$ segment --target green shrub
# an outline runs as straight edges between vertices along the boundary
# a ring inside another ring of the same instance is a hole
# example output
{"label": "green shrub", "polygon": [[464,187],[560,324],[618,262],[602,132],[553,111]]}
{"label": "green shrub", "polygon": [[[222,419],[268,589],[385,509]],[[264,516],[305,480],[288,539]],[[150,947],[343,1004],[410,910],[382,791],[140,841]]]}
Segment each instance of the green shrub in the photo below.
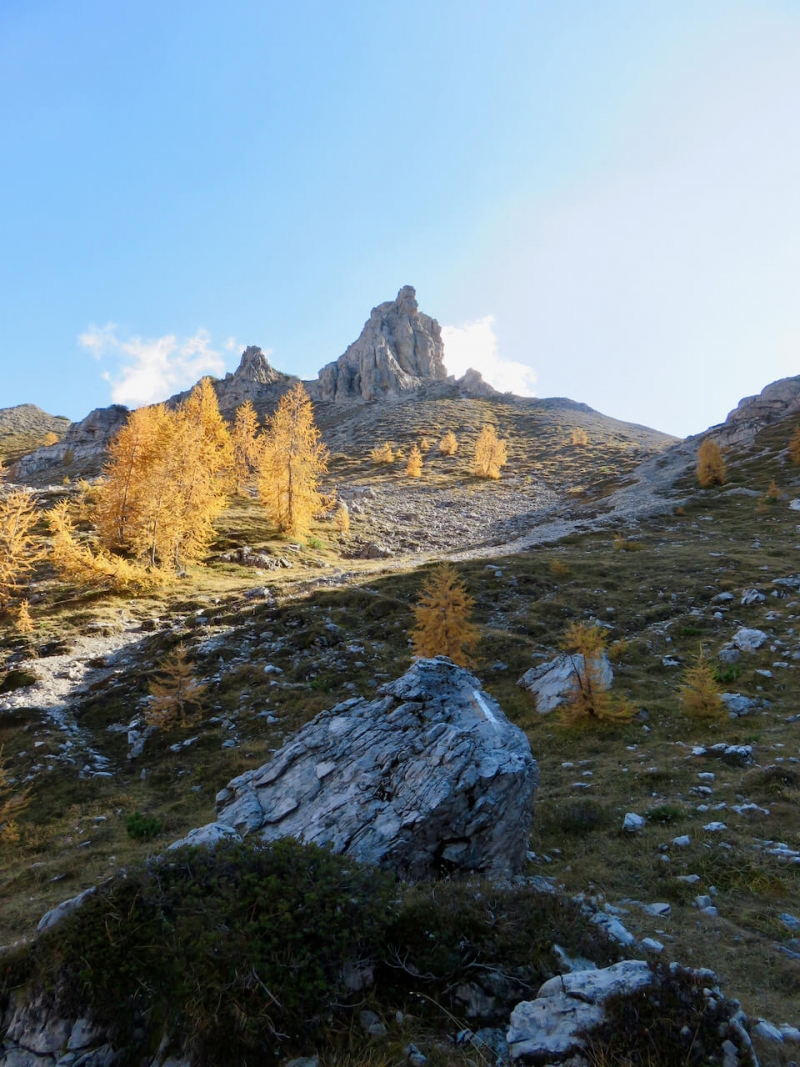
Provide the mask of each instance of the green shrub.
{"label": "green shrub", "polygon": [[177,1046],[189,1049],[195,1065],[274,1061],[282,1041],[307,1039],[320,1015],[347,996],[340,980],[344,964],[375,957],[385,926],[396,908],[393,878],[318,849],[285,839],[270,846],[221,845],[214,849],[183,849],[168,854],[110,883],[6,966],[1,994],[24,983],[64,991],[60,1009],[75,1017],[88,1010],[101,1027],[107,1028],[115,1045],[129,1049],[121,1064],[139,1064],[144,1050],[132,1042],[137,1017],[149,1019],[149,1039],[157,1043],[165,1030]]}
{"label": "green shrub", "polygon": [[155,816],[144,815],[137,810],[132,814],[126,817],[126,830],[129,837],[136,839],[146,839],[155,837],[162,831],[162,822]]}
{"label": "green shrub", "polygon": [[318,551],[322,550],[325,547],[321,539],[315,536],[310,536],[306,538],[308,547]]}
{"label": "green shrub", "polygon": [[685,817],[685,813],[684,809],[676,805],[664,804],[645,811],[645,817],[650,822],[661,824],[666,824],[676,821]]}

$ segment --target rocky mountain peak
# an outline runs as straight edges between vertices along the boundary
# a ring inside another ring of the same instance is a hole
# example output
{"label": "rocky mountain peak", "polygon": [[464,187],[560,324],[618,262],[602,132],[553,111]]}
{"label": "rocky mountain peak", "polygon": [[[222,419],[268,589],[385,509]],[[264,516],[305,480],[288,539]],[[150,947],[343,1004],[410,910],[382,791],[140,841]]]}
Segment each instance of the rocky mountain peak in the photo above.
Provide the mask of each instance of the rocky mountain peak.
{"label": "rocky mountain peak", "polygon": [[231,380],[242,382],[253,382],[267,385],[275,383],[282,377],[280,373],[272,367],[263,351],[258,346],[250,345],[243,351],[239,366],[232,374],[226,375],[226,381]]}
{"label": "rocky mountain peak", "polygon": [[418,389],[427,381],[444,380],[447,376],[443,361],[443,344],[439,322],[419,311],[415,289],[411,286],[402,286],[395,300],[385,302],[374,308],[359,337],[338,359],[322,368],[314,391],[320,400],[339,401],[354,399],[376,400],[394,397]]}

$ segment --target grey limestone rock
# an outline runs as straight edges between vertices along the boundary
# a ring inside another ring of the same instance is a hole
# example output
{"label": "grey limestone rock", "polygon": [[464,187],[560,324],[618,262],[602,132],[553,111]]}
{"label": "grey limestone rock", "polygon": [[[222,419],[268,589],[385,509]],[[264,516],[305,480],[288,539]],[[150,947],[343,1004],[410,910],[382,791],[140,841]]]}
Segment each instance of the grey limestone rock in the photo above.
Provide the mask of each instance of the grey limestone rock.
{"label": "grey limestone rock", "polygon": [[128,408],[122,405],[112,405],[108,407],[95,409],[80,422],[71,424],[62,440],[53,445],[40,448],[18,460],[11,471],[12,479],[23,482],[67,465],[71,474],[77,471],[88,474],[100,472],[108,442],[124,425],[129,414]]}
{"label": "grey limestone rock", "polygon": [[419,311],[414,287],[404,286],[398,293],[397,300],[385,302],[374,308],[359,337],[338,359],[322,368],[314,391],[320,400],[341,401],[353,399],[377,400],[416,390],[427,380],[444,380],[446,375],[440,326],[437,321]]}
{"label": "grey limestone rock", "polygon": [[758,649],[769,639],[767,634],[761,630],[743,627],[739,629],[733,637],[732,642],[737,649],[747,652],[752,652]]}
{"label": "grey limestone rock", "polygon": [[[582,655],[574,655],[565,653],[548,662],[530,669],[518,680],[517,684],[535,696],[537,711],[541,714],[546,714],[565,703],[570,691],[576,684],[580,675],[584,670],[584,659]],[[603,654],[592,662],[597,674],[600,688],[609,689],[613,680],[613,672],[607,656]]]}
{"label": "grey limestone rock", "polygon": [[448,870],[473,871],[503,875],[518,873],[525,861],[539,771],[524,733],[510,722],[472,674],[443,657],[417,660],[404,676],[382,687],[373,701],[354,697],[319,715],[260,768],[235,778],[217,797],[217,820],[243,836],[256,833],[266,842],[290,835],[305,843],[315,843],[416,880]]}

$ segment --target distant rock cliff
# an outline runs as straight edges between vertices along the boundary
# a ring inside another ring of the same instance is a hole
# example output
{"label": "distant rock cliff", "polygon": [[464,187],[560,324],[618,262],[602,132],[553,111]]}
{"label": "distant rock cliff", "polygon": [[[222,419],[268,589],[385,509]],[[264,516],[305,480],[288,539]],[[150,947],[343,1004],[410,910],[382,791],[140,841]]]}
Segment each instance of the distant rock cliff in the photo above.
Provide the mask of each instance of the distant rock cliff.
{"label": "distant rock cliff", "polygon": [[126,422],[129,412],[128,408],[122,405],[113,405],[109,407],[94,409],[85,419],[71,425],[61,441],[51,446],[41,448],[21,458],[11,469],[12,479],[24,482],[44,476],[50,479],[57,477],[55,472],[63,467],[65,474],[87,476],[99,473],[105,459],[106,448],[109,441]]}
{"label": "distant rock cliff", "polygon": [[[258,346],[250,345],[243,351],[238,369],[219,380],[212,380],[221,412],[225,418],[232,421],[239,406],[249,400],[260,414],[271,413],[279,398],[289,385],[297,379],[273,368],[263,351]],[[169,404],[174,405],[188,397],[190,389],[170,398]]]}
{"label": "distant rock cliff", "polygon": [[724,423],[710,431],[719,443],[726,446],[745,444],[751,441],[760,430],[772,423],[800,412],[800,375],[778,380],[768,385],[758,395],[743,398],[734,410],[729,413]]}
{"label": "distant rock cliff", "polygon": [[443,361],[443,345],[440,326],[436,320],[419,311],[414,287],[404,286],[399,292],[396,300],[386,302],[374,308],[359,337],[337,361],[327,364],[319,373],[319,381],[312,386],[312,392],[318,399],[326,401],[341,401],[353,399],[380,400],[416,390],[427,381],[444,380],[447,376]]}

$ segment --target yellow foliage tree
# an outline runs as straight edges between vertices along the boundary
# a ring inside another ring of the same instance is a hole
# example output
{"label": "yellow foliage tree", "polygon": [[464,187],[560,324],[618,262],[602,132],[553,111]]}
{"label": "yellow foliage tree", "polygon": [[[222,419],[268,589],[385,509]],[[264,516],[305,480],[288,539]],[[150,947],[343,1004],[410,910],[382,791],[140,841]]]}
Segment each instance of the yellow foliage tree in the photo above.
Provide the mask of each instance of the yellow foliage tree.
{"label": "yellow foliage tree", "polygon": [[14,790],[10,780],[8,764],[4,757],[2,747],[0,747],[0,843],[9,844],[20,839],[15,820],[28,804],[28,790]]}
{"label": "yellow foliage tree", "polygon": [[258,488],[260,497],[272,521],[280,532],[301,535],[306,533],[315,514],[327,507],[329,502],[319,489],[320,478],[327,470],[328,451],[320,440],[320,433],[314,422],[311,400],[302,384],[298,383],[284,395],[269,422],[260,456]]}
{"label": "yellow foliage tree", "polygon": [[418,603],[413,609],[417,624],[412,631],[413,654],[417,657],[447,656],[454,662],[463,666],[469,665],[468,652],[478,643],[480,632],[469,620],[474,604],[456,570],[451,564],[444,563],[437,566],[423,584]]}
{"label": "yellow foliage tree", "polygon": [[13,490],[0,500],[0,608],[5,608],[11,599],[23,589],[31,572],[44,555],[41,541],[33,532],[39,517],[35,509],[33,494],[25,490]]}
{"label": "yellow foliage tree", "polygon": [[681,701],[685,710],[690,714],[698,718],[715,719],[721,718],[724,712],[724,706],[712,668],[705,658],[701,647],[698,657],[693,667],[687,669],[684,673],[680,690]]}
{"label": "yellow foliage tree", "polygon": [[347,534],[350,529],[350,520],[349,509],[345,503],[341,502],[337,509],[334,517],[334,521],[336,528],[340,533]]}
{"label": "yellow foliage tree", "polygon": [[394,450],[389,442],[384,442],[384,444],[373,448],[370,452],[370,458],[377,464],[390,464],[394,462],[395,458]]}
{"label": "yellow foliage tree", "polygon": [[171,656],[166,659],[161,668],[161,678],[153,681],[149,687],[153,698],[145,714],[146,724],[164,729],[178,726],[185,727],[195,721],[199,713],[206,687],[195,678],[193,668],[187,657],[186,649],[181,644]]}
{"label": "yellow foliage tree", "polygon": [[581,428],[577,427],[573,429],[571,436],[571,444],[574,446],[586,446],[589,442],[589,438],[587,432]]}
{"label": "yellow foliage tree", "polygon": [[428,438],[423,436],[419,442],[419,448],[420,452],[424,454],[430,451],[431,446],[431,442]]}
{"label": "yellow foliage tree", "polygon": [[97,494],[94,518],[103,547],[116,551],[130,552],[137,560],[153,568],[171,568],[179,572],[184,565],[202,558],[215,534],[213,523],[225,507],[233,469],[233,448],[227,426],[221,417],[211,380],[203,379],[179,408],[171,410],[162,405],[135,411],[110,446],[104,481]]}
{"label": "yellow foliage tree", "polygon": [[455,435],[452,431],[448,431],[443,436],[439,444],[439,450],[442,455],[453,455],[457,452],[458,444],[457,439]]}
{"label": "yellow foliage tree", "polygon": [[107,552],[100,548],[93,552],[89,546],[79,541],[69,510],[69,502],[62,501],[46,515],[52,538],[51,562],[63,580],[85,588],[96,589],[111,589],[121,592],[139,593],[155,587],[167,577],[157,570],[147,570],[121,557]]}
{"label": "yellow foliage tree", "polygon": [[59,439],[58,435],[51,431],[45,434],[42,440],[42,447],[48,447],[58,443]]}
{"label": "yellow foliage tree", "polygon": [[234,478],[236,491],[240,494],[245,494],[247,489],[252,483],[257,471],[260,448],[260,443],[257,437],[259,426],[258,417],[252,403],[248,400],[236,410],[232,435]]}
{"label": "yellow foliage tree", "polygon": [[507,449],[504,441],[498,438],[493,425],[486,424],[483,429],[476,445],[474,461],[474,473],[479,477],[497,479],[500,475],[500,470],[507,460]]}
{"label": "yellow foliage tree", "polygon": [[600,665],[606,649],[607,636],[603,630],[596,626],[584,623],[573,623],[568,627],[560,646],[571,658],[575,680],[567,702],[561,709],[561,720],[565,725],[574,726],[593,722],[600,723],[623,722],[631,719],[632,709],[624,700],[614,700],[603,682]]}
{"label": "yellow foliage tree", "polygon": [[411,447],[405,471],[406,474],[411,477],[421,477],[423,462],[421,452],[416,444]]}
{"label": "yellow foliage tree", "polygon": [[29,611],[29,603],[26,598],[19,606],[15,623],[15,629],[21,636],[26,636],[34,632],[34,624]]}
{"label": "yellow foliage tree", "polygon": [[797,426],[791,436],[789,443],[789,451],[791,462],[795,465],[800,465],[800,426]]}
{"label": "yellow foliage tree", "polygon": [[703,487],[709,487],[713,485],[724,485],[726,480],[726,466],[719,445],[709,437],[702,442],[698,451],[697,476],[699,484]]}

